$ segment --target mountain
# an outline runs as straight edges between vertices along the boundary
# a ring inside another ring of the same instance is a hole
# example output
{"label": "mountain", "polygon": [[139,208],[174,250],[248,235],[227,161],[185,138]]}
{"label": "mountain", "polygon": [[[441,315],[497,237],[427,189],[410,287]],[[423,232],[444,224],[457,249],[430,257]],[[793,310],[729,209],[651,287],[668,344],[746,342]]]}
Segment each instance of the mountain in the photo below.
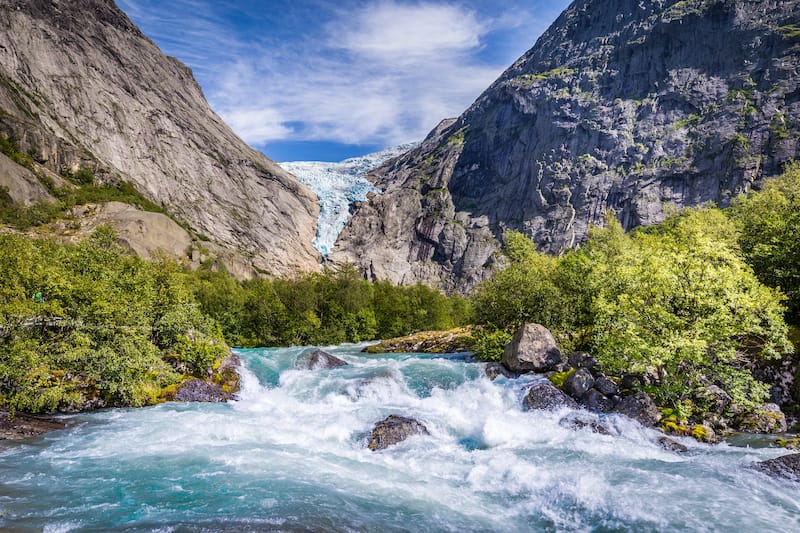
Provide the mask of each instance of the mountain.
{"label": "mountain", "polygon": [[376,192],[375,188],[364,176],[388,160],[399,156],[416,146],[416,142],[393,147],[377,152],[339,162],[299,161],[279,163],[281,167],[295,175],[299,181],[309,186],[319,199],[320,211],[316,236],[313,243],[315,248],[325,257],[332,248],[338,236],[351,216],[351,208],[355,203],[367,200],[369,192]]}
{"label": "mountain", "polygon": [[602,0],[575,0],[527,53],[509,68],[461,117],[442,122],[419,147],[367,176],[383,193],[360,205],[328,258],[334,262],[352,261],[367,275],[399,282],[426,281],[450,290],[467,290],[490,275],[497,267],[495,255],[506,229],[518,230],[533,238],[544,252],[558,253],[583,241],[591,224],[601,224],[606,210],[614,210],[625,228],[656,223],[677,209],[710,201],[725,207],[736,194],[760,185],[764,178],[778,174],[785,163],[800,153],[800,3],[793,0],[622,0],[612,5]]}
{"label": "mountain", "polygon": [[[314,193],[278,165],[248,146],[211,110],[190,70],[174,58],[165,56],[110,0],[0,0],[0,137],[12,139],[21,151],[32,156],[40,173],[57,180],[59,174],[89,169],[105,184],[126,181],[189,228],[199,248],[209,249],[228,267],[244,277],[256,270],[280,275],[317,269],[320,257],[312,245],[319,209]],[[42,196],[42,191],[31,191],[29,195]]]}

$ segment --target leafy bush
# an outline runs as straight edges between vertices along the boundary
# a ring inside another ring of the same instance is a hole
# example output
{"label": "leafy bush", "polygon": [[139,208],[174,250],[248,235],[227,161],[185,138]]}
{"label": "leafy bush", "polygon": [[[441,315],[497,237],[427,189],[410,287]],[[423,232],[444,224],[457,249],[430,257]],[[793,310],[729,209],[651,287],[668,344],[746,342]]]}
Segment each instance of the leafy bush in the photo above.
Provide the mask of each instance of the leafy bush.
{"label": "leafy bush", "polygon": [[727,213],[738,223],[741,233],[739,242],[745,258],[762,282],[772,287],[779,288],[788,296],[789,320],[796,324],[800,324],[800,163],[791,163],[781,177],[766,182],[762,190],[737,199]]}
{"label": "leafy bush", "polygon": [[[478,288],[472,298],[478,323],[507,335],[525,322],[538,322],[552,330],[563,349],[588,349],[598,357],[604,370],[611,373],[638,372],[650,374],[655,381],[652,392],[662,404],[677,404],[701,384],[715,383],[729,392],[740,406],[750,407],[766,398],[766,386],[755,381],[746,367],[757,359],[777,358],[790,351],[780,293],[761,284],[739,253],[737,228],[716,208],[686,210],[657,226],[625,234],[615,217],[609,217],[605,229],[592,229],[585,245],[556,259],[537,253],[516,234],[506,235],[508,267]],[[487,351],[487,358],[496,357],[500,349],[496,344]],[[492,336],[485,332],[478,341],[482,347]]]}
{"label": "leafy bush", "polygon": [[[180,380],[179,372],[204,376],[228,353],[217,324],[199,311],[190,286],[191,277],[174,263],[163,259],[150,263],[121,252],[111,228],[102,227],[81,245],[61,245],[45,240],[35,240],[13,235],[0,235],[0,407],[33,412],[79,409],[101,403],[107,406],[138,406],[157,402],[163,389]],[[43,298],[31,297],[40,292]]]}

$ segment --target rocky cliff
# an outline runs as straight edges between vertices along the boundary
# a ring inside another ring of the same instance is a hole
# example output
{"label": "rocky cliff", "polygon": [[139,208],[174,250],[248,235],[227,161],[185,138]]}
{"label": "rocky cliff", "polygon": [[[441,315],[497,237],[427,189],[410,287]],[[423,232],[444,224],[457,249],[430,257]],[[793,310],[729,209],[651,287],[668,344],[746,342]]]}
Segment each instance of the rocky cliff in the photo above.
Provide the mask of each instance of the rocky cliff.
{"label": "rocky cliff", "polygon": [[[237,265],[239,274],[246,275],[250,267],[277,275],[318,268],[319,255],[312,247],[319,207],[312,192],[273,162],[241,141],[209,107],[189,68],[165,55],[130,22],[111,0],[0,0],[0,136],[13,139],[22,151],[31,155],[40,167],[57,174],[89,167],[105,182],[131,181],[138,190],[189,226],[195,236],[222,244],[221,254]],[[32,184],[28,196],[42,195]]]}
{"label": "rocky cliff", "polygon": [[333,262],[353,261],[369,276],[400,282],[422,280],[453,290],[469,289],[495,269],[495,253],[506,229],[516,229],[532,237],[545,252],[557,253],[582,242],[590,225],[601,223],[605,212],[612,208],[626,228],[659,222],[676,209],[711,201],[724,206],[737,194],[780,172],[783,164],[800,153],[800,2],[793,0],[622,0],[612,5],[602,0],[575,0],[529,51],[511,67],[458,119],[443,122],[417,149],[384,166],[368,177],[384,192],[361,204],[329,257]]}

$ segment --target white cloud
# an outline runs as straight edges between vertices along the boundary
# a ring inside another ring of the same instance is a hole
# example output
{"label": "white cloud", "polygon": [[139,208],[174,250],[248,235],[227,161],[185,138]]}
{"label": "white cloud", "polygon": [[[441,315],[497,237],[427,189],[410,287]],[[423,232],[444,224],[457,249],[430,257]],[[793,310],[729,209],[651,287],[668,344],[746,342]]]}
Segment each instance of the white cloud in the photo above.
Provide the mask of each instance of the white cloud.
{"label": "white cloud", "polygon": [[361,10],[352,20],[344,22],[341,47],[366,58],[384,62],[418,63],[432,58],[460,56],[479,45],[481,36],[487,30],[477,19],[474,13],[458,6],[430,4],[404,5],[391,2],[383,2],[377,6]]}
{"label": "white cloud", "polygon": [[[313,43],[306,42],[303,50],[283,50],[278,55],[264,49],[260,59],[247,66],[230,70],[223,83],[209,93],[220,114],[236,127],[249,109],[260,108],[268,118],[283,117],[293,125],[282,128],[240,128],[236,131],[252,144],[261,145],[276,140],[322,140],[356,144],[393,144],[420,139],[442,118],[459,114],[493,81],[506,65],[482,65],[471,57],[480,47],[482,36],[488,31],[471,11],[455,5],[430,3],[407,5],[386,1],[337,18],[326,26],[326,33]],[[308,49],[315,50],[314,57],[307,56]]]}
{"label": "white cloud", "polygon": [[503,8],[491,7],[492,19],[475,11],[482,1],[394,0],[309,4],[318,20],[279,19],[290,25],[277,28],[285,38],[271,36],[271,27],[264,27],[262,34],[241,32],[223,15],[237,11],[244,19],[257,13],[244,13],[242,5],[223,0],[174,0],[169,9],[156,9],[157,0],[118,0],[121,6],[169,53],[187,62],[196,73],[213,107],[248,143],[262,147],[272,141],[327,141],[354,144],[391,145],[421,139],[443,118],[459,115],[515,58],[500,57],[488,62],[480,57],[487,43],[508,33],[526,19],[520,38],[521,47],[530,32],[543,29],[529,22],[531,7],[522,8],[518,2],[500,2],[517,16],[504,15]]}

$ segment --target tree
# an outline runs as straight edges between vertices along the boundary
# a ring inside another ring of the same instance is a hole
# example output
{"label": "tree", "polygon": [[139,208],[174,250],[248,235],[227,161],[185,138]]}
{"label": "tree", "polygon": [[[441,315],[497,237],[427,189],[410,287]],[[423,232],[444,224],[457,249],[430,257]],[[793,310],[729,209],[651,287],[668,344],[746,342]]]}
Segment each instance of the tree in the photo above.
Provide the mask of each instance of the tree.
{"label": "tree", "polygon": [[800,324],[800,163],[790,163],[781,177],[766,182],[762,190],[738,198],[729,211],[730,217],[738,223],[741,233],[740,244],[746,259],[762,282],[772,287],[779,288],[788,296],[788,319],[795,324]]}

